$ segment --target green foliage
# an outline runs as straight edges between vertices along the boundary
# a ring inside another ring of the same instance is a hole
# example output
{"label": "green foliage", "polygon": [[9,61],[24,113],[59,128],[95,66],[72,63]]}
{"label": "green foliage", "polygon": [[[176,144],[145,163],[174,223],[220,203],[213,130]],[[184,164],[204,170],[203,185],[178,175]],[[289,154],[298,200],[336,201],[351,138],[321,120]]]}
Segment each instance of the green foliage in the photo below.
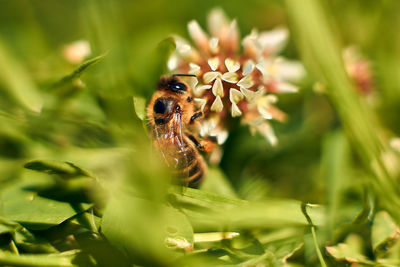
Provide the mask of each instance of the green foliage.
{"label": "green foliage", "polygon": [[[281,96],[279,105],[290,114],[288,123],[274,125],[279,141],[278,146],[273,147],[235,122],[225,144],[220,164],[209,167],[207,176],[198,190],[170,185],[171,174],[153,148],[147,132],[146,106],[160,76],[168,73],[166,63],[175,46],[172,34],[185,35],[187,21],[197,19],[203,24],[208,11],[216,4],[212,1],[124,1],[89,0],[85,1],[7,1],[0,5],[0,266],[349,266],[400,266],[398,155],[389,146],[389,138],[400,134],[398,119],[400,103],[398,66],[400,46],[398,11],[400,6],[396,1],[327,1],[305,0],[231,2],[226,0],[218,2],[230,17],[236,17],[243,36],[256,26],[260,31],[287,24],[291,30],[291,40],[283,55],[304,60],[309,76],[301,85],[302,91],[298,94]],[[342,47],[355,44],[372,62],[376,91],[372,103],[357,91],[356,86],[347,73],[342,57]],[[78,39],[88,40],[92,54],[80,64],[69,62],[63,55],[64,46]],[[328,94],[317,94],[311,90],[317,81],[322,84]]]}

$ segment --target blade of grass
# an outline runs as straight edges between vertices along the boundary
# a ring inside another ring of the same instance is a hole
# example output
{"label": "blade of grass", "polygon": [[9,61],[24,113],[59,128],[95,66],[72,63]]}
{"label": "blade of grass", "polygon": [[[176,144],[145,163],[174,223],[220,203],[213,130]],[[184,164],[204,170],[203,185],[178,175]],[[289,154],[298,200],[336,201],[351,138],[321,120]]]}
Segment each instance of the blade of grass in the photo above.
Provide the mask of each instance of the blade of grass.
{"label": "blade of grass", "polygon": [[388,142],[382,139],[382,129],[377,120],[374,114],[367,105],[365,101],[358,96],[353,84],[347,75],[343,63],[340,47],[321,5],[319,1],[311,0],[298,1],[296,0],[286,0],[286,6],[294,31],[297,36],[298,46],[306,62],[310,68],[317,76],[322,81],[327,85],[328,94],[337,110],[346,131],[364,165],[374,176],[374,189],[380,197],[381,204],[390,212],[397,222],[400,222],[400,202],[398,185],[385,164],[382,157],[393,153],[388,148]]}

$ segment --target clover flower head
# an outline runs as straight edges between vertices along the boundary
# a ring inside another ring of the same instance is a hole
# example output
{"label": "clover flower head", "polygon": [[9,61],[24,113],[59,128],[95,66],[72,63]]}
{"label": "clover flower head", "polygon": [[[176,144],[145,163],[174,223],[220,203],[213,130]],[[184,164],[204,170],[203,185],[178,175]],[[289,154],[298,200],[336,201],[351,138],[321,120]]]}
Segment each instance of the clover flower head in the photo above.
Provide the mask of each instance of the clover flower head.
{"label": "clover flower head", "polygon": [[228,117],[240,117],[242,123],[248,125],[252,132],[259,132],[269,140],[271,144],[276,144],[277,140],[270,124],[269,120],[285,121],[286,115],[275,106],[278,99],[276,94],[297,92],[298,88],[291,83],[301,79],[305,73],[303,66],[299,62],[290,60],[278,55],[285,45],[288,38],[288,31],[284,28],[279,28],[266,32],[260,32],[253,30],[240,41],[240,37],[236,20],[229,20],[221,9],[213,9],[208,16],[208,35],[195,20],[188,23],[188,32],[195,45],[194,47],[187,41],[177,35],[175,39],[177,48],[168,61],[168,67],[172,72],[194,74],[199,79],[191,84],[197,105],[201,108],[205,115],[199,130],[201,135],[213,134],[217,137],[219,144],[226,140],[227,134],[225,123]]}

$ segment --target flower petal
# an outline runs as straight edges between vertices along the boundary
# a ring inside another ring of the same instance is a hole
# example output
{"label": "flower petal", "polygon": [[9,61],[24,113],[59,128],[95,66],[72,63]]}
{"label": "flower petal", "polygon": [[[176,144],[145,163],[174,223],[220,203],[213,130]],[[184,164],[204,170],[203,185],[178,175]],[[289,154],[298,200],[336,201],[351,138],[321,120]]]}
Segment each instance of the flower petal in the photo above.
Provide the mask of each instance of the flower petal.
{"label": "flower petal", "polygon": [[188,23],[188,31],[191,37],[195,42],[197,46],[201,51],[206,52],[207,52],[209,47],[208,44],[208,37],[205,32],[204,32],[200,26],[197,21],[194,20]]}
{"label": "flower petal", "polygon": [[269,120],[274,118],[271,108],[271,104],[273,104],[277,102],[277,97],[274,95],[270,95],[272,94],[268,95],[265,95],[257,98],[256,105],[257,105],[257,109],[261,116],[266,119]]}
{"label": "flower petal", "polygon": [[201,69],[200,66],[194,63],[189,63],[189,68],[190,66],[189,73],[190,74],[199,75],[201,73]]}
{"label": "flower petal", "polygon": [[171,71],[175,70],[178,66],[179,59],[177,55],[176,54],[172,54],[169,58],[167,64],[168,69]]}
{"label": "flower petal", "polygon": [[244,63],[243,68],[242,75],[245,76],[246,76],[252,73],[255,68],[255,64],[253,60],[250,59],[248,60]]}
{"label": "flower petal", "polygon": [[[231,88],[229,94],[229,98],[232,103],[237,103],[241,101],[244,97],[244,95],[238,90],[234,88]],[[247,90],[246,88],[245,90]]]}
{"label": "flower petal", "polygon": [[210,67],[212,71],[216,71],[218,69],[219,65],[219,58],[217,57],[212,58],[208,59],[208,64]]}
{"label": "flower petal", "polygon": [[229,27],[229,21],[224,12],[221,8],[216,8],[212,10],[211,11],[208,16],[208,28],[211,35],[220,39],[221,35],[222,36],[224,37],[225,33]]}
{"label": "flower petal", "polygon": [[193,91],[194,95],[199,96],[201,96],[204,92],[204,91],[209,89],[213,86],[209,85],[200,85],[196,87],[195,88]]}
{"label": "flower petal", "polygon": [[271,31],[263,32],[259,34],[259,36],[258,40],[262,47],[264,52],[268,55],[273,54],[277,54],[285,45],[287,41],[289,34],[288,30],[285,28],[279,28]]}
{"label": "flower petal", "polygon": [[281,59],[276,62],[277,75],[278,75],[280,79],[290,81],[298,81],[302,79],[305,76],[306,72],[304,67],[300,62],[292,60],[288,60],[284,58],[280,57],[280,58]]}
{"label": "flower petal", "polygon": [[276,85],[276,89],[278,92],[289,93],[293,93],[298,92],[298,87],[295,86],[291,84],[284,82],[278,82],[274,85]]}
{"label": "flower petal", "polygon": [[239,31],[237,26],[237,22],[235,19],[230,23],[229,27],[229,31],[228,33],[226,43],[227,41],[226,48],[227,46],[227,51],[231,53],[235,53],[238,50],[239,46]]}
{"label": "flower petal", "polygon": [[231,116],[233,117],[237,117],[242,115],[242,113],[236,103],[233,102],[232,104],[231,111]]}
{"label": "flower petal", "polygon": [[217,96],[214,101],[212,105],[211,106],[211,111],[214,111],[218,113],[222,111],[223,109],[223,104],[221,99],[220,96]]}
{"label": "flower petal", "polygon": [[208,72],[203,75],[203,80],[205,84],[208,84],[215,80],[216,78],[221,76],[221,73],[219,72]]}
{"label": "flower petal", "polygon": [[226,58],[225,61],[225,65],[229,73],[230,72],[235,72],[240,69],[240,63],[230,58]]}
{"label": "flower petal", "polygon": [[242,44],[244,48],[244,53],[247,57],[251,58],[256,59],[260,53],[261,49],[261,48],[257,40],[258,36],[257,30],[253,29],[250,34],[243,38]]}
{"label": "flower petal", "polygon": [[219,78],[217,78],[214,83],[212,89],[212,94],[213,92],[214,96],[218,96],[223,97],[224,95],[223,85],[221,79]]}
{"label": "flower petal", "polygon": [[244,77],[236,84],[239,86],[239,87],[247,89],[253,86],[254,84],[254,82],[251,76],[252,75],[248,75]]}
{"label": "flower petal", "polygon": [[187,77],[186,79],[187,83],[192,91],[193,91],[197,84],[198,84],[198,80],[197,77]]}
{"label": "flower petal", "polygon": [[228,132],[225,130],[221,130],[219,131],[218,132],[216,136],[217,140],[217,142],[220,146],[221,145],[225,142],[228,137]]}
{"label": "flower petal", "polygon": [[191,62],[199,62],[201,58],[200,57],[197,50],[192,48],[190,44],[184,39],[178,36],[174,36],[176,46],[176,50],[179,55],[185,60]]}
{"label": "flower petal", "polygon": [[212,37],[209,42],[210,50],[213,54],[215,54],[219,52],[219,39],[215,37]]}
{"label": "flower petal", "polygon": [[207,102],[207,100],[206,99],[198,98],[194,98],[194,102],[196,106],[196,107],[200,108],[200,109],[203,113],[206,104]]}
{"label": "flower petal", "polygon": [[269,141],[272,146],[275,146],[278,142],[278,140],[270,124],[266,122],[263,123],[257,126],[255,126],[258,132],[262,135]]}
{"label": "flower petal", "polygon": [[221,78],[225,81],[231,83],[236,83],[238,80],[238,74],[234,72],[227,72],[223,74]]}
{"label": "flower petal", "polygon": [[241,92],[246,98],[249,102],[252,102],[254,98],[255,94],[255,92],[245,88],[241,87],[240,90]]}

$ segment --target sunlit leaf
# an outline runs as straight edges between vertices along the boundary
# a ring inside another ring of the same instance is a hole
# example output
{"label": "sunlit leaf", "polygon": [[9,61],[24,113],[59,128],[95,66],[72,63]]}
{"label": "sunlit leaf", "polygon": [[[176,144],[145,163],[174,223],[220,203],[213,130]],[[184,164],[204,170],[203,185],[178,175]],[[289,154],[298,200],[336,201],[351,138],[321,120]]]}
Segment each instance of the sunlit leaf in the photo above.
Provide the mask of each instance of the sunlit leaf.
{"label": "sunlit leaf", "polygon": [[42,197],[37,192],[44,186],[50,186],[53,182],[51,178],[43,177],[43,175],[28,175],[27,180],[22,180],[8,186],[2,190],[0,201],[2,204],[2,209],[0,209],[0,215],[10,220],[24,224],[28,229],[46,229],[52,226],[57,225],[92,206],[91,204],[79,204],[73,205],[66,202],[62,202]]}

